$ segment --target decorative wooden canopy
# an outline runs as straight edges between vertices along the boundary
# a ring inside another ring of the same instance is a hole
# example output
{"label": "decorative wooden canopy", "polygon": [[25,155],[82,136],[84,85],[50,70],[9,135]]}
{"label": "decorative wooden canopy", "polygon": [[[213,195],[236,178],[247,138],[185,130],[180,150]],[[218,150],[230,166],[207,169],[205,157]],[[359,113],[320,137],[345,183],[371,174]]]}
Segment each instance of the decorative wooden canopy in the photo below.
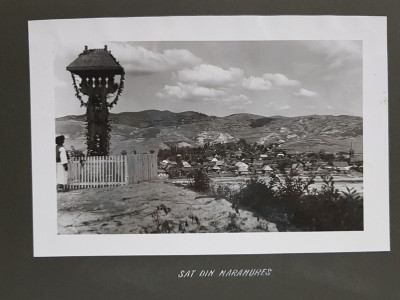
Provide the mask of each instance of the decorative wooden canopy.
{"label": "decorative wooden canopy", "polygon": [[106,76],[121,75],[125,72],[121,66],[111,53],[107,50],[107,46],[104,47],[104,49],[88,49],[86,45],[84,50],[72,63],[68,65],[66,69],[72,73],[85,77],[88,76]]}

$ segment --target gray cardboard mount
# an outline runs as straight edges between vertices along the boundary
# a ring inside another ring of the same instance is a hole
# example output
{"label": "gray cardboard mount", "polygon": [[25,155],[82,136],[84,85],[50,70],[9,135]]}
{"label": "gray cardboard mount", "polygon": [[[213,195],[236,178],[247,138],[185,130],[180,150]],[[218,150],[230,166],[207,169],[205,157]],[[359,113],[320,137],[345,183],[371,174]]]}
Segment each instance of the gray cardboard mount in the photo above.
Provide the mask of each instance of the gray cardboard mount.
{"label": "gray cardboard mount", "polygon": [[[252,255],[149,257],[95,257],[33,258],[30,138],[30,109],[28,45],[28,20],[76,18],[187,15],[356,15],[387,16],[388,28],[390,150],[390,166],[398,166],[399,128],[398,115],[400,111],[398,82],[400,82],[399,67],[400,40],[399,36],[400,20],[398,16],[400,5],[399,1],[344,1],[301,1],[297,0],[263,1],[203,1],[187,0],[165,1],[146,0],[140,1],[47,1],[1,1],[0,6],[0,27],[2,40],[0,65],[1,87],[0,133],[1,137],[0,190],[1,205],[0,244],[0,299],[221,299],[255,299],[260,297],[270,299],[400,299],[400,289],[398,284],[400,259],[399,232],[399,176],[398,168],[390,168],[391,241],[391,251],[379,253]],[[257,268],[273,268],[272,276],[252,278],[195,277],[183,280],[176,275],[182,270],[205,269]]]}

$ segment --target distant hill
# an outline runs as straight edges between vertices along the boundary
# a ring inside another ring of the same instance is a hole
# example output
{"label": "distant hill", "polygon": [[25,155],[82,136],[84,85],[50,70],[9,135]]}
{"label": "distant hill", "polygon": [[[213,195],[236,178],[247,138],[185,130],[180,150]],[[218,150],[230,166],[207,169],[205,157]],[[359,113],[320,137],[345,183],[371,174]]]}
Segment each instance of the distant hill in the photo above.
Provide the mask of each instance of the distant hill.
{"label": "distant hill", "polygon": [[[250,114],[236,114],[224,117],[209,116],[201,113],[191,111],[178,113],[167,111],[147,110],[139,112],[125,112],[117,114],[109,114],[112,126],[111,139],[111,154],[118,154],[123,149],[129,152],[147,152],[151,149],[155,150],[175,146],[186,146],[193,147],[201,145],[207,142],[216,143],[225,143],[243,138],[249,143],[267,144],[272,143],[279,143],[282,148],[295,151],[318,151],[322,148],[326,151],[347,151],[352,143],[357,152],[362,152],[362,117],[342,115],[340,116],[316,115],[293,117],[287,117],[279,116],[267,117]],[[67,116],[56,119],[56,134],[64,134],[67,138],[66,143],[67,147],[72,145],[81,150],[85,150],[85,115],[79,116]]]}
{"label": "distant hill", "polygon": [[127,112],[116,114],[110,114],[111,123],[131,126],[144,128],[154,126],[170,126],[186,124],[202,121],[209,121],[216,117],[210,117],[204,114],[199,113],[190,111],[179,113],[174,113],[169,111],[148,110],[140,112]]}

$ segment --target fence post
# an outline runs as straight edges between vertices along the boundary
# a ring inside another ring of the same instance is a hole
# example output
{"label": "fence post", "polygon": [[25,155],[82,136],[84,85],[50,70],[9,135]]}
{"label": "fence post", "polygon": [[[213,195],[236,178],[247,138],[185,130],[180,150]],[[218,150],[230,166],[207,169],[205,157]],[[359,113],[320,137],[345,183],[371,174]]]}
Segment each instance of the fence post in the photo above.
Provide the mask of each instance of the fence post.
{"label": "fence post", "polygon": [[128,162],[127,155],[122,156],[124,157],[124,164],[125,180],[125,184],[128,184],[129,182],[128,166]]}

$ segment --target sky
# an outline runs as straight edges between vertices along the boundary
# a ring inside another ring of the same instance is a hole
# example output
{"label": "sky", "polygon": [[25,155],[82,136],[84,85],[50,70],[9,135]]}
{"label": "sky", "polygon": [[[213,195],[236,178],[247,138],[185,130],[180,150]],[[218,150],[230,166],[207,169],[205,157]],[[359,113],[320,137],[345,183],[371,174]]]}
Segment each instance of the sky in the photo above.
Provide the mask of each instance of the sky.
{"label": "sky", "polygon": [[[229,41],[195,42],[191,41],[179,42],[114,42],[106,41],[101,44],[92,45],[88,43],[88,48],[103,48],[105,44],[124,69],[126,74],[124,90],[116,106],[111,109],[111,113],[155,109],[175,112],[194,111],[216,116],[225,116],[237,113],[248,113],[265,116],[300,116],[316,114],[325,115],[347,115],[362,116],[362,41]],[[59,45],[54,61],[56,117],[85,114],[85,108],[81,107],[73,89],[71,75],[65,68],[83,51],[85,45],[70,43],[66,45]]]}

